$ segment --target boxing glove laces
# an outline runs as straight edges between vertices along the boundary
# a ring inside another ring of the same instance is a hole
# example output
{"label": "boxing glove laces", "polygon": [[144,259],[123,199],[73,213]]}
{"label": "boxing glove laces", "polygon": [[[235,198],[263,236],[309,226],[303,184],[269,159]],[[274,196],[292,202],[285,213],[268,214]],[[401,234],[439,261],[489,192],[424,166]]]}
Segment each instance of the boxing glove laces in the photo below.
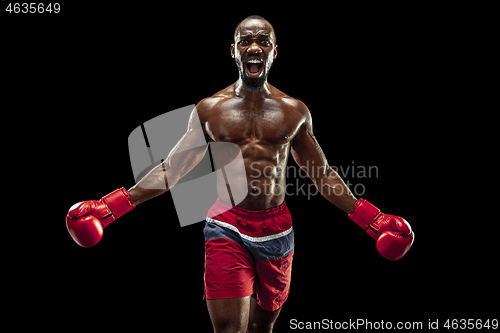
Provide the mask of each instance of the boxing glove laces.
{"label": "boxing glove laces", "polygon": [[136,207],[134,204],[130,203],[130,194],[123,188],[116,190],[105,196],[100,200],[85,201],[77,203],[71,207],[66,217],[66,225],[69,232],[74,241],[81,246],[86,248],[91,247],[98,243],[101,239],[103,235],[103,228],[104,228],[129,211]]}
{"label": "boxing glove laces", "polygon": [[383,213],[376,207],[364,199],[359,199],[354,206],[354,212],[348,215],[349,218],[362,228],[373,238],[377,240],[376,246],[379,253],[385,258],[392,261],[401,259],[406,254],[413,244],[414,238],[414,234],[409,223],[404,219],[400,217]]}

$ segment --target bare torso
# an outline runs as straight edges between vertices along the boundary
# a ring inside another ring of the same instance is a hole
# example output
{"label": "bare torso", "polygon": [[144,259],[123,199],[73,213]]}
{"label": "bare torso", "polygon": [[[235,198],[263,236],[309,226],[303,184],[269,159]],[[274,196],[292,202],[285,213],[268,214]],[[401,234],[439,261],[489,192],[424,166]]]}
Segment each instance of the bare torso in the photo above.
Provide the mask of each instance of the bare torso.
{"label": "bare torso", "polygon": [[[283,203],[285,196],[286,174],[286,166],[290,151],[291,142],[302,126],[304,126],[309,113],[303,103],[290,97],[268,84],[268,94],[254,98],[248,96],[242,97],[236,90],[236,85],[234,84],[210,97],[205,99],[197,105],[198,114],[208,140],[212,142],[229,142],[238,145],[242,153],[247,179],[240,182],[241,186],[247,186],[248,194],[243,201],[235,204],[240,207],[251,210],[261,210],[275,207]],[[231,202],[226,191],[221,191],[221,186],[225,187],[224,179],[218,179],[219,195],[224,201]]]}
{"label": "bare torso", "polygon": [[[286,168],[288,159],[291,153],[296,163],[311,179],[324,197],[347,213],[352,214],[356,199],[336,172],[330,167],[322,150],[313,133],[311,115],[304,103],[285,94],[268,83],[267,76],[278,51],[272,25],[258,17],[242,21],[235,33],[235,39],[230,50],[240,74],[238,81],[211,97],[203,99],[191,114],[187,131],[165,160],[153,169],[130,190],[130,202],[136,205],[168,191],[172,187],[201,161],[207,151],[207,146],[203,144],[208,141],[211,147],[210,152],[217,169],[217,189],[219,197],[226,202],[250,210],[263,210],[278,206],[284,202],[286,190]],[[232,161],[239,152],[243,160],[237,168]],[[225,147],[217,157],[213,158],[214,152],[221,146]],[[236,201],[234,193],[239,195]],[[181,147],[195,147],[186,149]]]}

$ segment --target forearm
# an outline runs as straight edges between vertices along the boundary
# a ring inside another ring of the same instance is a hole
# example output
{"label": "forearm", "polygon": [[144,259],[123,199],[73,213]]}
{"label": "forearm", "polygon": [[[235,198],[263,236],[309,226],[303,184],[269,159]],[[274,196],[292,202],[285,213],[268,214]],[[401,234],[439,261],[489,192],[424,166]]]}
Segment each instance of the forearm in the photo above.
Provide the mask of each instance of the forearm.
{"label": "forearm", "polygon": [[169,170],[167,172],[166,163],[162,162],[152,170],[134,186],[128,190],[130,197],[130,202],[136,205],[160,195],[171,189],[179,179],[180,175],[174,173]]}
{"label": "forearm", "polygon": [[128,190],[129,193],[131,198],[130,197],[130,202],[135,205],[138,205],[143,202],[165,193],[168,190],[159,190],[143,188],[136,184],[136,185]]}
{"label": "forearm", "polygon": [[333,204],[348,214],[352,214],[354,210],[354,204],[356,203],[357,199],[350,190],[339,175],[332,169],[328,167],[324,174],[320,177],[313,179],[316,186],[322,195]]}
{"label": "forearm", "polygon": [[130,202],[136,205],[160,195],[168,191],[185,175],[196,166],[203,157],[209,145],[195,148],[179,153],[175,153],[175,149],[170,153],[166,160],[161,163],[153,169],[133,187],[129,191],[131,197]]}

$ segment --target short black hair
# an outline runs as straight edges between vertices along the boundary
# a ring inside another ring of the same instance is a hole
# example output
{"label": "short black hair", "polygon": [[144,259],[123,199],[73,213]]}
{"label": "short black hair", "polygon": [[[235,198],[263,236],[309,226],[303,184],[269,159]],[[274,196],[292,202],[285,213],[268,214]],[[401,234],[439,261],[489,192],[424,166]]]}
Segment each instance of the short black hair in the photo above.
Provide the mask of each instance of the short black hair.
{"label": "short black hair", "polygon": [[277,39],[275,30],[271,23],[266,19],[263,17],[259,15],[251,15],[247,17],[239,22],[236,27],[233,34],[233,40],[236,35],[237,30],[240,24],[244,21],[250,19],[254,19],[263,20],[269,23],[274,33],[275,39],[275,43],[277,43]]}

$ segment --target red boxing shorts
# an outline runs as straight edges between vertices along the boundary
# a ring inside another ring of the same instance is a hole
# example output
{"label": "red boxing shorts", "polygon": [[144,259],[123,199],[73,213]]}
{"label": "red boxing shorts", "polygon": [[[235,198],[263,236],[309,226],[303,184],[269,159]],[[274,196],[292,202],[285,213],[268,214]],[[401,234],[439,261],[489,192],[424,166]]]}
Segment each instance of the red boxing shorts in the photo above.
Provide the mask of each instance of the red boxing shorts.
{"label": "red boxing shorts", "polygon": [[204,230],[205,242],[205,295],[206,299],[239,298],[252,295],[264,310],[271,311],[279,309],[287,299],[290,286],[292,261],[294,248],[294,237],[291,216],[285,203],[272,209],[259,211],[252,211],[233,206],[218,199],[209,211]]}

